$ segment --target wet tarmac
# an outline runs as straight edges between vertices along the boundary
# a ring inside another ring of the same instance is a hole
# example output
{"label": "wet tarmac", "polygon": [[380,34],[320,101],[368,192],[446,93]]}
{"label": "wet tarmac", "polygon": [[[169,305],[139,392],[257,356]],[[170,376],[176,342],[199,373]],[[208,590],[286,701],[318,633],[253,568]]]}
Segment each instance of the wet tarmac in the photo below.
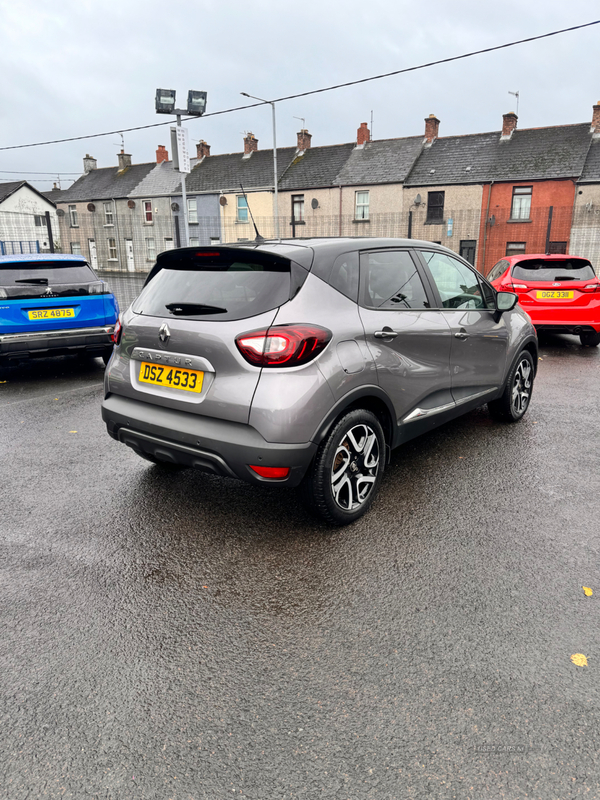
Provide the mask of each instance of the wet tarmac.
{"label": "wet tarmac", "polygon": [[[477,800],[600,797],[600,594],[599,349],[581,347],[574,336],[543,339],[532,406],[524,420],[515,426],[493,423],[484,407],[396,451],[372,512],[349,528],[333,530],[308,516],[294,493],[188,472],[165,475],[107,436],[100,415],[103,363],[67,357],[12,367],[0,374],[0,479],[0,796],[15,800],[105,798],[163,800],[240,797],[261,800],[452,798]],[[587,667],[571,663],[577,652],[587,656]]]}

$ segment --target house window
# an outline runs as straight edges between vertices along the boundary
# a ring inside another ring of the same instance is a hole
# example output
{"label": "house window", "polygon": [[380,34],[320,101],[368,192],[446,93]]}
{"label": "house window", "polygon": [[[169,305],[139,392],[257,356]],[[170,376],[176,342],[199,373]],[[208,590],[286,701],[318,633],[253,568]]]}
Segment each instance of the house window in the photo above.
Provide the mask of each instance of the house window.
{"label": "house window", "polygon": [[210,237],[210,244],[212,245],[216,245],[220,244],[220,237]]}
{"label": "house window", "polygon": [[[172,237],[166,237],[164,240],[164,247],[165,251],[167,250],[174,249],[174,242]],[[190,243],[191,245],[191,241],[190,239]]]}
{"label": "house window", "polygon": [[106,202],[102,205],[104,206],[105,222],[104,224],[107,226],[110,225],[114,225],[113,211],[112,202]]}
{"label": "house window", "polygon": [[295,223],[304,223],[304,195],[292,195],[292,218]]}
{"label": "house window", "polygon": [[428,192],[427,214],[426,221],[428,223],[439,223],[443,222],[444,208],[445,192]]}
{"label": "house window", "polygon": [[34,215],[35,226],[37,227],[41,227],[45,224],[45,220],[44,216],[40,215]]}
{"label": "house window", "polygon": [[549,242],[548,250],[548,254],[567,254],[567,242],[565,241],[563,242]]}
{"label": "house window", "polygon": [[146,257],[148,261],[156,261],[156,257],[155,238],[146,238]]}
{"label": "house window", "polygon": [[355,194],[355,220],[369,220],[369,191],[357,191]]}
{"label": "house window", "polygon": [[145,200],[142,204],[144,216],[144,224],[153,224],[153,215],[152,202],[149,200]]}
{"label": "house window", "polygon": [[505,256],[519,255],[524,254],[526,250],[526,242],[507,242]]}
{"label": "house window", "polygon": [[79,242],[71,242],[70,246],[71,252],[71,254],[76,255],[82,255],[81,246]]}
{"label": "house window", "polygon": [[70,227],[78,227],[78,217],[76,205],[69,205],[68,207],[70,223]]}
{"label": "house window", "polygon": [[116,239],[112,238],[108,238],[108,249],[109,255],[108,260],[115,261],[117,260],[117,256]]}
{"label": "house window", "polygon": [[193,224],[198,222],[197,203],[197,198],[187,198],[188,218],[188,222]]}
{"label": "house window", "polygon": [[518,187],[514,187],[513,191],[511,211],[511,219],[516,220],[526,220],[530,219],[532,188],[531,186],[522,186]]}
{"label": "house window", "polygon": [[248,222],[248,206],[246,198],[243,196],[237,196],[237,222]]}
{"label": "house window", "polygon": [[197,237],[190,237],[189,240],[189,246],[191,247],[195,247],[199,246],[199,238]]}

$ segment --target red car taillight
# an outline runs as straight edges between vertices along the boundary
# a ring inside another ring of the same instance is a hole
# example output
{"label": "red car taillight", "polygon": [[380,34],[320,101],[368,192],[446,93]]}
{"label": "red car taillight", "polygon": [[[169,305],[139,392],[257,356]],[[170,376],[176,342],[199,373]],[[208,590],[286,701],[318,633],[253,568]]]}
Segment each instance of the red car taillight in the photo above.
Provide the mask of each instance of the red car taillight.
{"label": "red car taillight", "polygon": [[583,287],[577,287],[577,290],[581,292],[587,293],[600,292],[600,283],[595,283],[593,284],[589,284]]}
{"label": "red car taillight", "polygon": [[250,465],[250,469],[260,476],[264,478],[275,480],[281,480],[287,478],[290,472],[290,467],[266,467],[255,465]]}
{"label": "red car taillight", "polygon": [[315,358],[326,346],[333,336],[330,330],[314,325],[294,324],[276,326],[266,329],[252,331],[238,336],[235,341],[238,348],[243,357],[251,364],[262,367],[293,367],[305,364]]}
{"label": "red car taillight", "polygon": [[120,316],[115,323],[114,330],[111,336],[112,340],[115,345],[119,345],[121,337],[122,332],[122,328]]}

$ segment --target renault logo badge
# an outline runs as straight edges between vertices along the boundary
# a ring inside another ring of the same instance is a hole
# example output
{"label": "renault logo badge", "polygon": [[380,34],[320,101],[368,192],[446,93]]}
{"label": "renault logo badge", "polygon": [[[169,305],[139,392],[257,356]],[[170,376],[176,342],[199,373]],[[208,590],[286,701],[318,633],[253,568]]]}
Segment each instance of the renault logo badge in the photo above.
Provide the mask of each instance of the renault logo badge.
{"label": "renault logo badge", "polygon": [[158,336],[161,342],[167,343],[169,339],[171,334],[167,324],[165,323],[160,327]]}

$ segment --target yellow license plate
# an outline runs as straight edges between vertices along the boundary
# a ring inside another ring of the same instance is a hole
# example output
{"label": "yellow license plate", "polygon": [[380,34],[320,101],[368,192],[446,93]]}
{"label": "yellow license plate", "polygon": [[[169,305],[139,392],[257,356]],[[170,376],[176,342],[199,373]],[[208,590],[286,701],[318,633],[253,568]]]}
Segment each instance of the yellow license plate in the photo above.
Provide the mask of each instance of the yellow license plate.
{"label": "yellow license plate", "polygon": [[28,316],[29,320],[48,319],[71,318],[75,317],[75,308],[56,308],[52,309],[32,310],[28,311]]}
{"label": "yellow license plate", "polygon": [[180,389],[186,391],[201,392],[202,388],[204,372],[200,371],[160,365],[142,362],[140,367],[139,380],[142,382],[155,385]]}
{"label": "yellow license plate", "polygon": [[574,291],[558,290],[541,290],[536,292],[536,298],[544,300],[547,299],[556,300],[573,299],[574,295]]}

